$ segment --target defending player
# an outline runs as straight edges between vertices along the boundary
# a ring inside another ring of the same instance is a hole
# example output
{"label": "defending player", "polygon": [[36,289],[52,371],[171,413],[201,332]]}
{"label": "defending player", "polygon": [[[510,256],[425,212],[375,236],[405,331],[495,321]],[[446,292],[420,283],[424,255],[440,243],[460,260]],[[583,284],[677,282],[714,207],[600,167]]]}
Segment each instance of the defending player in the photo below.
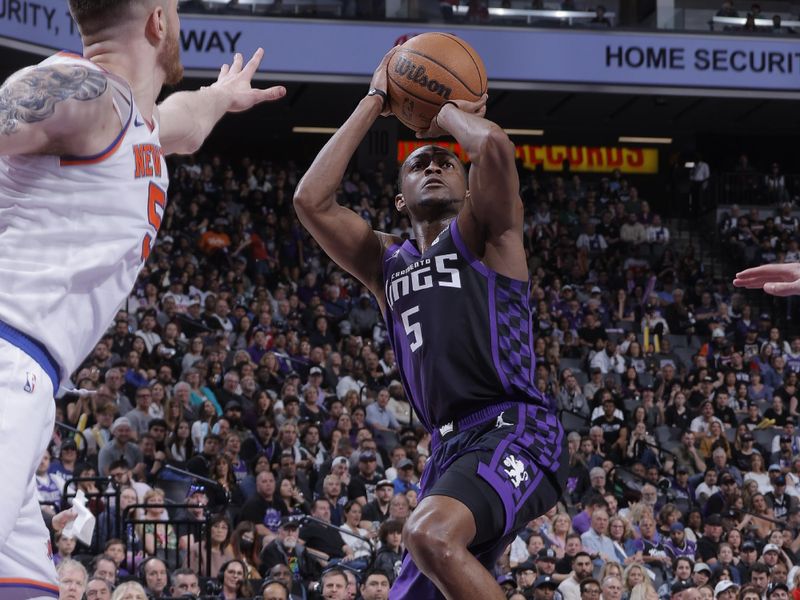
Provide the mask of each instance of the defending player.
{"label": "defending player", "polygon": [[299,217],[327,253],[371,290],[381,306],[409,398],[433,439],[433,451],[422,480],[423,498],[403,530],[408,554],[390,597],[423,600],[433,598],[499,600],[505,596],[487,569],[527,522],[552,507],[561,495],[566,453],[563,448],[563,432],[551,402],[535,389],[528,274],[522,238],[523,211],[512,143],[498,126],[484,118],[486,97],[475,103],[460,101],[445,103],[425,137],[451,133],[466,151],[472,163],[468,177],[457,157],[447,150],[429,145],[417,150],[402,164],[396,208],[410,217],[416,241],[405,241],[371,229],[357,214],[335,203],[335,192],[357,146],[380,114],[388,114],[381,93],[386,89],[388,54],[374,73],[371,91],[326,145],[299,184],[293,201]]}
{"label": "defending player", "polygon": [[82,36],[85,58],[63,52],[11,76],[0,89],[0,458],[0,480],[4,485],[0,506],[0,597],[18,599],[58,597],[55,571],[48,555],[48,537],[35,496],[34,471],[54,429],[54,391],[91,351],[131,289],[153,245],[165,206],[168,180],[164,154],[195,151],[225,112],[246,110],[256,103],[284,96],[284,88],[252,89],[250,83],[264,53],[259,49],[246,65],[238,54],[230,66],[224,65],[215,84],[199,91],[175,93],[157,107],[155,103],[163,84],[176,84],[181,78],[177,0],[71,0],[70,9]]}

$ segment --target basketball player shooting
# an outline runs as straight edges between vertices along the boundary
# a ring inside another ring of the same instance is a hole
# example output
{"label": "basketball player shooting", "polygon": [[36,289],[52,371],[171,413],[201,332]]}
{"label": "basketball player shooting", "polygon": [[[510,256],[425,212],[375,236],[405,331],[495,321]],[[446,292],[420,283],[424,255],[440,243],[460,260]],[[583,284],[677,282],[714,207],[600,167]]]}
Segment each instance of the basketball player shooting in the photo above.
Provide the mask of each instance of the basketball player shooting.
{"label": "basketball player shooting", "polygon": [[82,36],[83,56],[60,53],[11,76],[0,88],[0,392],[0,480],[4,485],[0,504],[0,597],[16,600],[58,597],[56,573],[48,553],[49,537],[36,500],[34,473],[53,431],[55,408],[53,397],[60,384],[94,348],[128,294],[153,245],[165,207],[168,178],[164,155],[195,152],[224,113],[245,110],[260,102],[278,99],[285,94],[284,88],[252,89],[251,80],[264,54],[260,48],[246,65],[238,53],[230,65],[224,65],[215,84],[194,92],[177,92],[155,106],[163,84],[176,84],[181,78],[177,0],[70,0],[70,10]]}
{"label": "basketball player shooting", "polygon": [[293,201],[299,218],[326,252],[372,291],[384,315],[409,399],[432,437],[432,453],[421,482],[422,499],[403,529],[407,553],[399,576],[390,593],[392,599],[500,600],[505,597],[488,569],[526,523],[550,509],[561,496],[566,460],[563,431],[551,402],[535,389],[528,272],[523,244],[523,213],[513,145],[500,127],[484,118],[486,95],[476,102],[457,101],[445,103],[421,138],[452,134],[471,159],[468,175],[453,152],[429,145],[415,150],[401,166],[396,208],[410,218],[416,241],[407,241],[371,229],[359,215],[335,202],[335,194],[353,153],[379,115],[390,115],[385,99],[389,52],[374,73],[370,92],[321,151],[299,184]]}

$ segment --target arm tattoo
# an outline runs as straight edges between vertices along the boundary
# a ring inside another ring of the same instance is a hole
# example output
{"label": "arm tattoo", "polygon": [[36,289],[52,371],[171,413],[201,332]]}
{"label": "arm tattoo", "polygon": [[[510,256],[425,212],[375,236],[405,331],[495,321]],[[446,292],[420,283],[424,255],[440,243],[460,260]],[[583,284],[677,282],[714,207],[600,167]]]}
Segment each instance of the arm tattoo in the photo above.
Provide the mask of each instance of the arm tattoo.
{"label": "arm tattoo", "polygon": [[106,91],[108,84],[107,77],[101,72],[78,65],[57,65],[45,67],[36,67],[5,83],[0,90],[0,134],[11,135],[17,131],[20,123],[33,123],[45,120],[52,116],[58,103],[70,99],[84,101],[98,98]]}

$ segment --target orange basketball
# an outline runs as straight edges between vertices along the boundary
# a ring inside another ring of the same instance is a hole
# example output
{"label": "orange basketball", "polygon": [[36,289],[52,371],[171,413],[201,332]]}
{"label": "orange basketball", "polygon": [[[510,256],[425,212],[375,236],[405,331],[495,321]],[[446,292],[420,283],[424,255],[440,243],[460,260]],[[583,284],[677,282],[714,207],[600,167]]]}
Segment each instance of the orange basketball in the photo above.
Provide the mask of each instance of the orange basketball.
{"label": "orange basketball", "polygon": [[442,105],[449,100],[477,101],[487,91],[487,79],[484,65],[479,55],[466,42],[451,34],[436,32],[429,32],[411,38],[394,53],[388,65],[388,96],[391,109],[397,118],[412,130],[419,131],[427,129]]}

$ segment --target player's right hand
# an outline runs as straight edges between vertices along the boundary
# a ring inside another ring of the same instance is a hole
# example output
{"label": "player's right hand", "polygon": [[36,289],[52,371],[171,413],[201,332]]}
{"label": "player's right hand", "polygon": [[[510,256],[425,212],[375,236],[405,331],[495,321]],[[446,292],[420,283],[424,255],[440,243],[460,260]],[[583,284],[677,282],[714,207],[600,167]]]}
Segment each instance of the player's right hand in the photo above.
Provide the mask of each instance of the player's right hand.
{"label": "player's right hand", "polygon": [[763,289],[767,294],[778,296],[800,295],[800,263],[775,263],[747,269],[736,274],[732,285],[749,289]]}
{"label": "player's right hand", "polygon": [[[484,117],[486,112],[486,104],[488,100],[488,94],[485,94],[476,101],[458,100],[451,100],[442,105],[440,112],[446,105],[451,104],[461,111],[481,117]],[[430,127],[426,130],[417,132],[416,137],[420,139],[427,138],[434,138],[449,134],[450,133],[440,126],[438,122],[438,115],[431,120]]]}
{"label": "player's right hand", "polygon": [[380,116],[390,116],[392,113],[388,97],[388,64],[392,56],[396,51],[399,46],[395,46],[385,54],[379,65],[375,70],[370,85],[370,89],[375,89],[383,91],[387,96]]}

